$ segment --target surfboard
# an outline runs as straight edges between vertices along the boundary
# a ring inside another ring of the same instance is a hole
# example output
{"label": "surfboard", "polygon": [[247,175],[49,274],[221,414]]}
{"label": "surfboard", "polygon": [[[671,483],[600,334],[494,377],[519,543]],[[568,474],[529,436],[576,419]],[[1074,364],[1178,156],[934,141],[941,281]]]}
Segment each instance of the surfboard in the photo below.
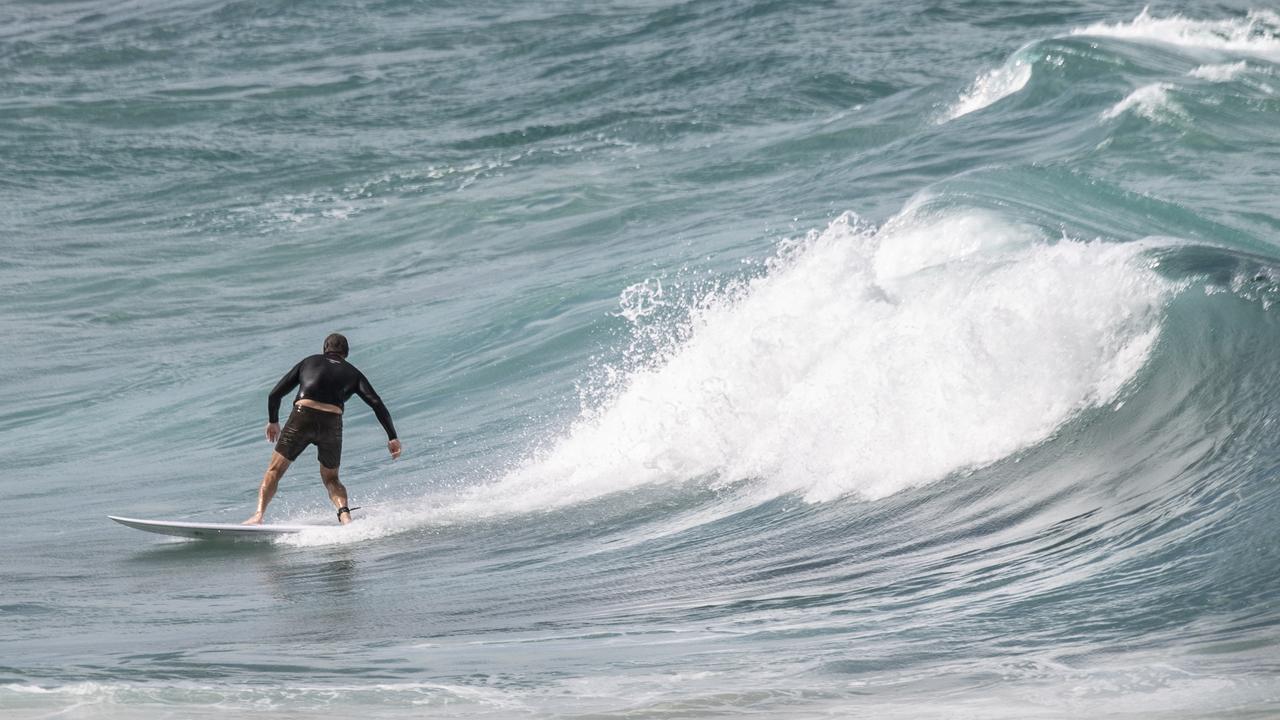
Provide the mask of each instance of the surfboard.
{"label": "surfboard", "polygon": [[322,526],[310,525],[266,524],[262,525],[245,525],[225,523],[210,523],[183,521],[153,520],[108,516],[112,520],[125,526],[148,532],[195,539],[210,540],[270,540],[283,535],[296,533]]}

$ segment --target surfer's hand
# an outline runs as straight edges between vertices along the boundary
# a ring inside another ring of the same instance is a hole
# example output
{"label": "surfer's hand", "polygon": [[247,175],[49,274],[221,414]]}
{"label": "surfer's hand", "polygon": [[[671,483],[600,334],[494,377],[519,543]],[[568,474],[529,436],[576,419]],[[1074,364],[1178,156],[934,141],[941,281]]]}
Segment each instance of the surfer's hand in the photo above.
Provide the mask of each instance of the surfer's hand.
{"label": "surfer's hand", "polygon": [[397,459],[400,456],[402,448],[399,439],[393,439],[388,441],[388,449],[393,459]]}
{"label": "surfer's hand", "polygon": [[267,440],[272,443],[276,442],[280,434],[280,428],[278,423],[267,423],[265,434]]}

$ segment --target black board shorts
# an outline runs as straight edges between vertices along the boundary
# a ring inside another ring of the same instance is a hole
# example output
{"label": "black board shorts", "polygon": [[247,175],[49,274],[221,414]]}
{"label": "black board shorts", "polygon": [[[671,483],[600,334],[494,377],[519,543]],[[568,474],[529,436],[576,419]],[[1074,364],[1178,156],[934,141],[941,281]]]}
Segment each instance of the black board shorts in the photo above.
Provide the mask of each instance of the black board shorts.
{"label": "black board shorts", "polygon": [[276,444],[275,450],[291,462],[295,461],[304,449],[311,444],[316,445],[320,464],[329,469],[339,468],[342,445],[342,415],[303,406],[295,405],[292,410]]}

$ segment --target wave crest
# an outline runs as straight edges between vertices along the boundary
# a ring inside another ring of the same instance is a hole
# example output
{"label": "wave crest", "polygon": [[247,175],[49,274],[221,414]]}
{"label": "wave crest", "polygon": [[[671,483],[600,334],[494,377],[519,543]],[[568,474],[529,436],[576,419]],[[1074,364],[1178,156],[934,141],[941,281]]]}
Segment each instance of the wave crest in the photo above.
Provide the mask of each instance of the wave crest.
{"label": "wave crest", "polygon": [[1133,20],[1126,23],[1099,23],[1072,30],[1070,35],[1079,36],[1108,37],[1143,42],[1157,42],[1189,48],[1210,49],[1270,56],[1280,56],[1280,15],[1270,10],[1252,10],[1245,18],[1217,20],[1199,20],[1187,18],[1177,14],[1161,18],[1153,17],[1147,7]]}
{"label": "wave crest", "polygon": [[556,507],[643,485],[710,477],[714,483],[756,479],[770,495],[798,492],[813,502],[851,495],[872,500],[1000,459],[1044,440],[1081,410],[1112,402],[1152,354],[1169,285],[1141,260],[1142,247],[1066,239],[1050,242],[1036,231],[984,212],[971,211],[931,218],[905,214],[875,231],[844,215],[820,233],[812,233],[761,277],[698,307],[671,347],[659,350],[663,362],[621,373],[617,392],[603,406],[587,411],[557,443],[482,492],[486,509]]}

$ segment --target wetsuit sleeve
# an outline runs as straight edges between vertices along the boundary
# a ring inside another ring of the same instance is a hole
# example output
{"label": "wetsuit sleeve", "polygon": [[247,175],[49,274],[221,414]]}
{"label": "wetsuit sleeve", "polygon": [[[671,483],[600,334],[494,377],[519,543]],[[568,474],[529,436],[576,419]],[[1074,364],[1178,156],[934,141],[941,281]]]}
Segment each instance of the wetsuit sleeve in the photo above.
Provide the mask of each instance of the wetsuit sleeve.
{"label": "wetsuit sleeve", "polygon": [[283,397],[295,388],[300,383],[300,368],[303,363],[300,362],[284,375],[270,393],[268,399],[268,410],[269,422],[278,423],[279,406]]}
{"label": "wetsuit sleeve", "polygon": [[397,439],[397,433],[395,429],[389,412],[366,378],[361,374],[357,387],[356,393],[373,411],[378,420],[386,432],[389,440]]}

